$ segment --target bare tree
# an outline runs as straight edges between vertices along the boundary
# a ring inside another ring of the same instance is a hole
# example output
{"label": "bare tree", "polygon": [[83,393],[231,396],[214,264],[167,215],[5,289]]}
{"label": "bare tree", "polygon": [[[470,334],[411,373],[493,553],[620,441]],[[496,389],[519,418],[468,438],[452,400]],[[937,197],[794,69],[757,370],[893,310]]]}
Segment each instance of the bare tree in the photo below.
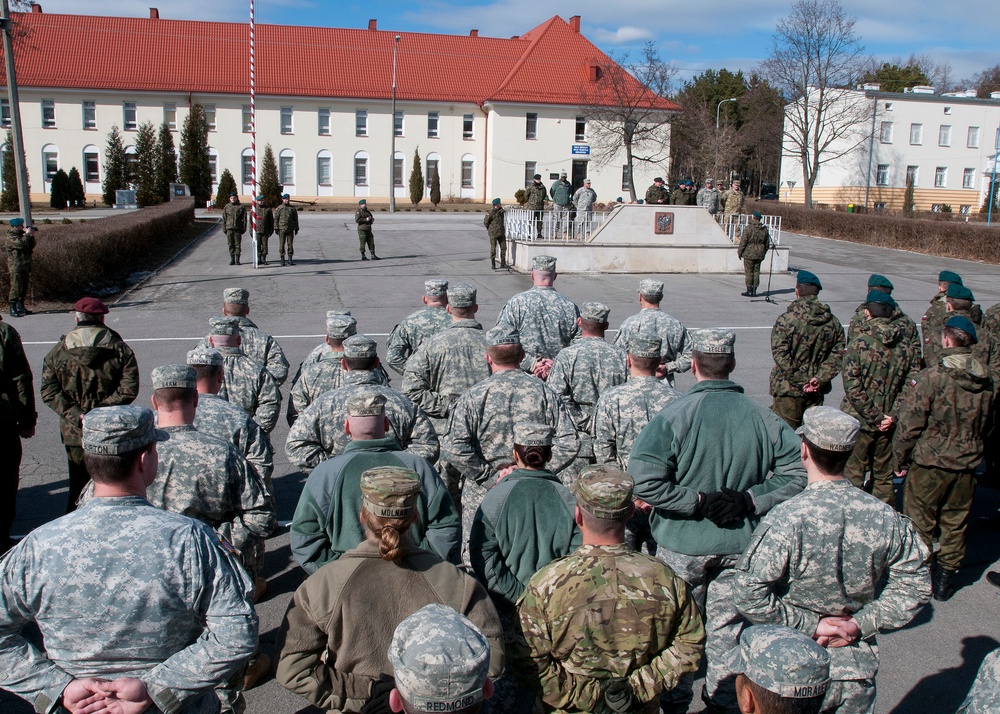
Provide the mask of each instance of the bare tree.
{"label": "bare tree", "polygon": [[676,70],[661,58],[652,42],[645,44],[641,59],[631,64],[628,51],[616,57],[612,55],[593,69],[594,73],[581,92],[581,109],[587,119],[591,157],[599,167],[607,166],[624,154],[630,198],[635,202],[634,168],[637,163],[650,164],[666,168],[670,149],[670,118],[678,108],[665,98]]}
{"label": "bare tree", "polygon": [[762,63],[761,70],[790,103],[785,108],[784,155],[801,161],[806,206],[812,206],[812,191],[822,164],[834,161],[852,152],[867,139],[866,124],[871,118],[870,104],[850,89],[863,71],[866,60],[863,48],[855,31],[855,19],[847,14],[837,0],[800,0],[793,5],[791,14],[779,22],[773,36],[770,57]]}

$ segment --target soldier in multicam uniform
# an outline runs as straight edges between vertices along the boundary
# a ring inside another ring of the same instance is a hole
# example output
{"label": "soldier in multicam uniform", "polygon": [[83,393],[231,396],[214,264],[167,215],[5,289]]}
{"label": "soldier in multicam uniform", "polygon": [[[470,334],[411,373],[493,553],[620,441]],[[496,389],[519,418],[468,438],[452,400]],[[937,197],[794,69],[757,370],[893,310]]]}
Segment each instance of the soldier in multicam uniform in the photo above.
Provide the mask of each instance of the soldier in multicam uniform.
{"label": "soldier in multicam uniform", "polygon": [[664,179],[660,177],[653,178],[653,184],[646,191],[644,200],[646,204],[655,205],[665,205],[670,204],[670,191],[665,185]]}
{"label": "soldier in multicam uniform", "polygon": [[294,238],[299,231],[299,222],[297,209],[290,204],[290,195],[286,193],[282,195],[282,204],[273,210],[273,214],[275,231],[279,238],[279,254],[281,261],[281,266],[286,266],[286,253],[289,266],[293,266],[294,246]]}
{"label": "soldier in multicam uniform", "polygon": [[523,206],[533,213],[532,219],[534,224],[537,239],[543,239],[542,228],[542,214],[544,210],[544,204],[549,199],[546,189],[542,183],[540,174],[534,174],[532,182],[525,187],[524,192],[525,201]]}
{"label": "soldier in multicam uniform", "polygon": [[[289,369],[289,364],[280,346],[273,337],[261,329],[250,319],[249,291],[243,288],[234,287],[223,290],[223,316],[236,318],[239,329],[241,350],[247,357],[263,366],[272,377],[279,387],[286,381]],[[205,336],[196,348],[209,348],[209,338]]]}
{"label": "soldier in multicam uniform", "polygon": [[490,253],[491,269],[496,270],[496,252],[499,244],[501,268],[506,269],[510,267],[506,262],[507,246],[506,239],[505,210],[502,206],[500,197],[492,200],[492,207],[484,217],[484,226],[486,227],[490,244]]}
{"label": "soldier in multicam uniform", "polygon": [[984,659],[969,694],[955,714],[992,714],[1000,710],[1000,647],[989,653]]}
{"label": "soldier in multicam uniform", "polygon": [[9,313],[11,317],[20,317],[28,314],[24,304],[24,300],[27,294],[28,283],[32,266],[32,254],[36,244],[35,234],[38,228],[31,226],[27,229],[23,229],[24,219],[19,217],[10,219],[7,234],[6,247],[10,280],[9,303]]}
{"label": "soldier in multicam uniform", "polygon": [[68,512],[75,508],[76,501],[89,479],[83,460],[81,444],[81,417],[95,407],[131,404],[139,392],[139,373],[134,353],[117,332],[104,325],[104,315],[110,311],[99,299],[87,297],[75,302],[76,327],[60,339],[44,358],[39,390],[43,402],[60,416],[61,437],[67,453],[69,476]]}
{"label": "soldier in multicam uniform", "polygon": [[[894,302],[895,306],[889,319],[892,323],[897,324],[902,332],[902,340],[909,343],[920,359],[919,366],[923,367],[921,340],[916,323],[902,311],[898,304]],[[847,330],[847,342],[849,347],[852,340],[856,337],[860,327],[867,322],[866,311],[868,304],[867,300],[860,304],[852,317]],[[868,281],[868,291],[882,292],[888,295],[892,295],[893,285],[885,276],[878,274],[872,274]]]}
{"label": "soldier in multicam uniform", "polygon": [[755,297],[760,280],[760,266],[770,246],[771,239],[768,229],[761,223],[762,215],[759,211],[753,211],[751,223],[744,228],[738,250],[738,257],[744,261],[746,291],[742,295],[746,297]]}
{"label": "soldier in multicam uniform", "polygon": [[[157,473],[156,440],[164,435],[155,431],[153,414],[147,409],[121,406],[91,410],[84,419],[82,440],[87,465],[95,480],[94,499],[76,512],[33,530],[2,562],[0,572],[0,686],[31,702],[38,712],[76,710],[85,700],[127,711],[198,712],[218,710],[213,688],[240,670],[257,645],[258,621],[250,601],[251,583],[227,546],[206,525],[150,506],[143,494]],[[22,630],[29,621],[39,625],[45,651],[23,638]]]}
{"label": "soldier in multicam uniform", "polygon": [[267,265],[268,243],[269,238],[274,232],[274,217],[271,208],[267,206],[263,195],[258,195],[255,199],[255,205],[257,213],[256,218],[256,228],[257,256],[259,265]]}
{"label": "soldier in multicam uniform", "polygon": [[[939,273],[938,280],[938,293],[930,300],[930,304],[922,318],[921,331],[924,351],[923,355],[924,363],[928,367],[937,365],[937,358],[941,348],[940,343],[940,337],[942,326],[948,318],[946,300],[948,287],[952,284],[963,287],[963,280],[956,272],[944,270]],[[973,305],[971,311],[971,318],[973,323],[978,326],[982,323],[983,314],[979,305]]]}
{"label": "soldier in multicam uniform", "polygon": [[397,626],[388,650],[388,658],[392,668],[394,688],[389,695],[389,706],[393,712],[452,712],[456,714],[473,714],[484,711],[483,705],[494,693],[493,681],[487,676],[492,655],[489,641],[477,626],[453,608],[437,604],[425,606],[405,619]]}
{"label": "soldier in multicam uniform", "polygon": [[[504,668],[504,653],[500,622],[487,594],[475,579],[433,554],[415,547],[408,532],[417,515],[416,507],[421,485],[415,473],[401,467],[376,467],[361,473],[362,508],[360,518],[364,525],[366,541],[310,576],[296,591],[277,638],[280,656],[276,677],[279,683],[322,709],[351,712],[386,712],[394,683],[388,673],[392,671],[387,652],[398,622],[429,604],[447,604],[476,624],[490,641],[492,653],[488,674],[496,678]],[[440,673],[434,683],[440,686]]]}
{"label": "soldier in multicam uniform", "polygon": [[660,310],[664,286],[662,281],[650,279],[642,279],[637,290],[640,312],[625,319],[620,327],[614,344],[625,350],[632,339],[638,337],[648,339],[655,337],[659,339],[661,346],[662,371],[670,387],[674,386],[674,374],[688,371],[691,366],[691,351],[688,331],[678,319]]}
{"label": "soldier in multicam uniform", "polygon": [[[657,555],[691,586],[693,595],[705,614],[707,670],[704,699],[715,706],[732,707],[735,696],[731,682],[725,679],[727,654],[736,644],[739,627],[733,600],[734,567],[760,518],[774,506],[801,491],[806,481],[794,432],[773,413],[743,394],[743,388],[728,379],[735,365],[733,331],[717,329],[692,331],[692,368],[697,384],[650,421],[633,444],[628,469],[635,482],[634,495],[652,506],[650,528],[658,546]],[[690,678],[671,695],[673,700],[689,696]]]}
{"label": "soldier in multicam uniform", "polygon": [[819,714],[830,683],[831,659],[828,652],[809,637],[791,628],[778,625],[756,625],[744,629],[740,636],[739,646],[732,652],[732,669],[737,675],[735,684],[740,712],[765,712],[784,711],[799,714]]}
{"label": "soldier in multicam uniform", "polygon": [[730,189],[723,192],[720,197],[720,205],[724,213],[731,216],[742,214],[745,203],[745,197],[740,188],[740,180],[733,180]]}
{"label": "soldier in multicam uniform", "polygon": [[578,307],[569,299],[554,289],[553,284],[557,277],[555,257],[541,255],[534,257],[531,275],[534,286],[531,290],[519,293],[510,298],[500,312],[495,326],[519,332],[525,353],[524,369],[543,379],[547,377],[553,360],[558,353],[580,336],[578,321],[580,314]]}
{"label": "soldier in multicam uniform", "polygon": [[632,507],[632,478],[613,466],[590,466],[581,473],[573,490],[576,497],[575,521],[582,533],[583,543],[578,549],[540,569],[532,578],[517,604],[518,636],[510,654],[515,674],[553,711],[617,711],[659,714],[659,693],[674,688],[683,674],[697,671],[705,638],[701,617],[685,583],[656,558],[634,552],[625,542],[625,525]]}
{"label": "soldier in multicam uniform", "polygon": [[965,553],[965,534],[974,491],[974,473],[983,459],[984,439],[994,407],[995,387],[986,368],[975,359],[971,349],[977,338],[975,326],[967,317],[955,316],[945,322],[939,363],[920,372],[908,385],[898,410],[898,422],[893,444],[897,475],[907,476],[904,492],[904,512],[913,522],[929,550],[937,530],[939,547],[935,555],[937,566],[933,574],[933,595],[936,600],[948,600],[954,592],[953,577],[960,567]]}
{"label": "soldier in multicam uniform", "polygon": [[407,361],[428,338],[448,328],[452,321],[446,309],[448,302],[448,281],[441,279],[430,279],[424,282],[424,294],[422,301],[426,307],[411,314],[394,327],[386,341],[386,361],[392,369],[400,375],[404,374]]}
{"label": "soldier in multicam uniform", "polygon": [[720,202],[720,195],[718,190],[714,185],[713,178],[709,177],[705,179],[705,186],[697,191],[697,205],[706,208],[712,216],[717,215]]}
{"label": "soldier in multicam uniform", "polygon": [[16,505],[22,450],[21,440],[34,436],[37,418],[31,368],[26,357],[20,336],[16,330],[0,318],[0,395],[0,557],[14,544],[9,535],[16,516]]}
{"label": "soldier in multicam uniform", "polygon": [[426,459],[432,464],[437,461],[440,447],[438,437],[427,414],[402,393],[383,384],[376,371],[379,364],[375,341],[365,335],[354,335],[344,342],[344,356],[342,365],[346,371],[341,387],[323,394],[301,413],[289,431],[285,447],[286,454],[291,462],[300,466],[312,468],[324,460],[343,453],[350,440],[344,429],[346,418],[346,401],[360,391],[373,391],[383,395],[387,399],[386,410],[393,435],[400,446]]}
{"label": "soldier in multicam uniform", "polygon": [[247,219],[245,207],[239,201],[238,195],[234,190],[229,197],[229,202],[223,210],[222,217],[223,229],[227,238],[230,261],[229,265],[240,265],[242,236],[247,231]]}
{"label": "soldier in multicam uniform", "polygon": [[366,199],[361,199],[358,203],[359,206],[355,214],[355,221],[357,225],[359,240],[359,248],[361,255],[361,260],[365,261],[368,260],[365,252],[366,248],[371,252],[372,260],[380,260],[380,258],[376,255],[372,225],[374,221],[374,216],[368,208]]}
{"label": "soldier in multicam uniform", "polygon": [[218,396],[241,407],[269,434],[275,427],[280,409],[280,396],[278,385],[264,366],[249,358],[242,350],[239,323],[237,317],[219,317],[210,319],[209,346],[222,354],[223,362],[224,382]]}
{"label": "soldier in multicam uniform", "polygon": [[877,632],[905,626],[929,600],[930,586],[926,559],[930,556],[911,524],[888,505],[854,487],[842,474],[861,425],[856,419],[832,407],[809,408],[797,433],[802,437],[801,458],[808,475],[808,485],[802,493],[775,507],[761,522],[736,568],[735,604],[750,622],[792,626],[828,648],[832,681],[824,702],[823,711],[873,712],[878,665]]}
{"label": "soldier in multicam uniform", "polygon": [[799,270],[795,290],[796,298],[776,321],[771,333],[771,350],[775,365],[771,372],[769,391],[773,399],[771,409],[794,429],[801,425],[801,418],[806,408],[823,404],[825,394],[831,392],[831,382],[841,372],[845,347],[844,328],[827,305],[818,301],[817,296],[822,287],[819,278],[811,272]]}
{"label": "soldier in multicam uniform", "polygon": [[[867,320],[858,326],[855,338],[849,342],[844,359],[842,375],[845,393],[841,406],[844,412],[858,419],[861,425],[858,437],[844,471],[846,476],[854,485],[862,488],[889,505],[895,506],[896,498],[893,483],[892,439],[896,422],[897,403],[908,380],[920,370],[919,344],[908,340],[902,322],[891,320],[898,307],[892,297],[884,292],[872,291],[868,294],[866,313]],[[871,481],[866,478],[870,471]]]}

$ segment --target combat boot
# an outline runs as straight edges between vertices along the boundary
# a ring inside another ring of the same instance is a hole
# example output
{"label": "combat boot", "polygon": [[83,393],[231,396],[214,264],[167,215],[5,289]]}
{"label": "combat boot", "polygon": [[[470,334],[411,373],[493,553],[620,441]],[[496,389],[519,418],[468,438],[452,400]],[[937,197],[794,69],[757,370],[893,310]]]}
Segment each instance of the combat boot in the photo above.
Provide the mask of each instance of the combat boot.
{"label": "combat boot", "polygon": [[362,253],[361,256],[361,260],[363,261],[367,261],[368,259],[365,253]]}
{"label": "combat boot", "polygon": [[17,301],[11,301],[9,304],[9,315],[12,317],[21,317],[20,313],[18,309]]}
{"label": "combat boot", "polygon": [[25,307],[23,299],[18,299],[18,310],[21,316],[25,316],[31,313]]}
{"label": "combat boot", "polygon": [[280,263],[280,264],[282,267],[286,266],[286,261],[284,257],[282,257]]}
{"label": "combat boot", "polygon": [[236,265],[240,265],[241,263],[239,254],[237,254],[235,258],[235,263]]}
{"label": "combat boot", "polygon": [[288,260],[288,264],[289,266],[293,266],[295,265],[294,262],[290,256]]}
{"label": "combat boot", "polygon": [[229,265],[231,266],[236,264],[236,259],[234,254],[230,254],[230,261]]}
{"label": "combat boot", "polygon": [[496,264],[495,260],[491,259],[491,266],[492,270],[496,270]]}
{"label": "combat boot", "polygon": [[379,258],[372,250],[372,260],[379,261],[377,260],[381,260],[380,256]]}
{"label": "combat boot", "polygon": [[505,261],[502,257],[501,262],[501,268],[504,269],[510,269],[510,267]]}
{"label": "combat boot", "polygon": [[756,297],[757,295],[757,287],[751,287],[750,290],[750,296],[752,297]]}
{"label": "combat boot", "polygon": [[947,601],[953,596],[955,589],[952,580],[957,571],[938,567],[932,574],[932,591],[933,599],[939,601]]}
{"label": "combat boot", "polygon": [[741,296],[748,297],[752,296],[751,295],[751,287],[747,286],[745,291],[741,293]]}

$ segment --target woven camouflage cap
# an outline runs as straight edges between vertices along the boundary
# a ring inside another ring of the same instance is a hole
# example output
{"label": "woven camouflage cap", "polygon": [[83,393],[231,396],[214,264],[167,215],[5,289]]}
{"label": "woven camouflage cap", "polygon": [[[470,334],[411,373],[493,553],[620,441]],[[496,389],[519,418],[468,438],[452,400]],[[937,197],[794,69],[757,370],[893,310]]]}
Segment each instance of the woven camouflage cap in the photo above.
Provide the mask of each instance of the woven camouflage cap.
{"label": "woven camouflage cap", "polygon": [[893,284],[884,276],[880,274],[872,274],[869,279],[867,285],[870,288],[885,288],[890,291],[893,290]]}
{"label": "woven camouflage cap", "polygon": [[659,358],[661,355],[662,342],[659,338],[655,337],[636,336],[628,339],[627,352],[634,357],[645,358]]}
{"label": "woven camouflage cap", "polygon": [[602,323],[607,322],[610,311],[608,306],[598,302],[587,302],[582,306],[581,313],[582,319],[596,323]]}
{"label": "woven camouflage cap", "polygon": [[188,352],[186,361],[188,365],[197,366],[197,365],[212,366],[222,366],[224,362],[222,355],[218,350],[206,348],[200,348]]}
{"label": "woven camouflage cap", "polygon": [[383,415],[386,402],[386,398],[383,394],[376,392],[360,392],[350,397],[346,403],[346,411],[349,417],[366,417],[379,416]]}
{"label": "woven camouflage cap", "polygon": [[954,283],[959,285],[963,285],[963,280],[957,273],[948,270],[944,270],[939,273],[938,282]]}
{"label": "woven camouflage cap", "polygon": [[239,334],[239,322],[236,317],[214,317],[210,319],[210,335],[227,336],[234,336]]}
{"label": "woven camouflage cap", "polygon": [[406,518],[416,506],[421,489],[418,475],[412,470],[396,466],[382,466],[366,470],[361,475],[360,485],[364,507],[373,515],[384,518]]}
{"label": "woven camouflage cap", "polygon": [[515,344],[520,345],[521,341],[520,335],[518,331],[514,329],[500,326],[497,326],[488,331],[486,335],[489,345],[494,346]]}
{"label": "woven camouflage cap", "polygon": [[662,297],[664,288],[664,284],[662,281],[651,279],[641,279],[637,292],[643,296],[654,297]]}
{"label": "woven camouflage cap", "polygon": [[754,625],[744,629],[740,637],[739,646],[731,652],[730,670],[738,674],[742,673],[759,686],[784,698],[813,698],[825,694],[830,682],[830,657],[825,649],[803,633],[789,627],[780,625]]}
{"label": "woven camouflage cap", "polygon": [[197,385],[197,373],[193,368],[186,365],[165,365],[152,369],[152,382],[154,390],[169,388],[195,389]]}
{"label": "woven camouflage cap", "polygon": [[335,316],[351,316],[351,311],[344,309],[337,309],[333,310],[328,310],[325,317],[329,318]]}
{"label": "woven camouflage cap", "polygon": [[957,283],[949,283],[946,292],[946,297],[954,299],[973,301],[975,300],[974,294],[972,292],[968,287]]}
{"label": "woven camouflage cap", "polygon": [[961,330],[970,336],[973,344],[977,344],[978,340],[976,328],[973,322],[964,316],[956,315],[946,320],[945,327]]}
{"label": "woven camouflage cap", "polygon": [[544,255],[533,256],[532,265],[532,269],[537,271],[550,272],[556,272],[556,258],[552,256]]}
{"label": "woven camouflage cap", "polygon": [[838,452],[852,452],[861,425],[858,420],[836,408],[828,406],[809,407],[803,414],[803,424],[795,432],[810,442],[821,449]]}
{"label": "woven camouflage cap", "polygon": [[628,515],[632,502],[633,480],[629,475],[613,465],[602,464],[589,466],[582,470],[574,485],[574,493],[580,506],[595,517],[604,520],[620,520]]}
{"label": "woven camouflage cap", "polygon": [[416,712],[446,712],[461,711],[482,701],[490,660],[490,647],[487,638],[474,624],[456,610],[442,604],[430,604],[405,619],[397,626],[388,650],[388,660],[392,666],[396,687],[403,698]]}
{"label": "woven camouflage cap", "polygon": [[425,281],[424,286],[424,292],[426,296],[438,298],[446,295],[449,287],[448,281],[443,279],[430,279]]}
{"label": "woven camouflage cap", "polygon": [[734,347],[736,336],[734,331],[718,328],[708,328],[704,329],[692,330],[689,333],[691,339],[692,351],[700,352],[706,354],[734,354]]}
{"label": "woven camouflage cap", "polygon": [[553,442],[554,428],[546,424],[527,422],[519,422],[514,425],[514,443],[523,446],[551,446]]}
{"label": "woven camouflage cap", "polygon": [[333,339],[345,340],[350,337],[356,334],[356,319],[350,316],[338,315],[333,316],[328,316],[326,322],[326,334],[328,338]]}
{"label": "woven camouflage cap", "polygon": [[355,334],[345,340],[343,346],[345,358],[367,359],[375,357],[377,353],[377,346],[375,341],[371,338],[362,334]]}
{"label": "woven camouflage cap", "polygon": [[477,298],[477,289],[473,286],[469,284],[459,284],[449,288],[447,292],[449,305],[459,308],[467,308],[475,305]]}
{"label": "woven camouflage cap", "polygon": [[117,455],[135,451],[157,440],[161,441],[167,438],[166,433],[156,428],[153,412],[149,409],[132,405],[120,405],[118,406],[96,408],[84,415],[82,429],[82,447],[85,452],[100,455]]}
{"label": "woven camouflage cap", "polygon": [[243,288],[235,287],[224,289],[223,296],[225,305],[226,304],[248,305],[249,299],[249,291]]}

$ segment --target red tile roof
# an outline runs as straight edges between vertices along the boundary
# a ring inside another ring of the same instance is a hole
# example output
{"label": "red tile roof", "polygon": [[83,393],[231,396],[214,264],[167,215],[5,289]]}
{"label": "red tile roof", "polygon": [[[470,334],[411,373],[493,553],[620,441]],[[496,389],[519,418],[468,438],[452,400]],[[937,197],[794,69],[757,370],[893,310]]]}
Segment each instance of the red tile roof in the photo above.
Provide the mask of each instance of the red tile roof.
{"label": "red tile roof", "polygon": [[[395,35],[400,35],[397,70],[397,97],[402,100],[481,103],[487,101],[580,105],[589,65],[607,63],[609,58],[561,18],[554,17],[520,37],[508,39],[388,31],[272,25],[256,25],[256,77],[258,94],[387,100],[391,95],[392,49]],[[33,13],[14,13],[18,83],[26,87],[240,94],[249,94],[249,24]],[[650,93],[650,102],[665,110],[679,110],[675,104]],[[0,64],[0,82],[6,81]]]}

